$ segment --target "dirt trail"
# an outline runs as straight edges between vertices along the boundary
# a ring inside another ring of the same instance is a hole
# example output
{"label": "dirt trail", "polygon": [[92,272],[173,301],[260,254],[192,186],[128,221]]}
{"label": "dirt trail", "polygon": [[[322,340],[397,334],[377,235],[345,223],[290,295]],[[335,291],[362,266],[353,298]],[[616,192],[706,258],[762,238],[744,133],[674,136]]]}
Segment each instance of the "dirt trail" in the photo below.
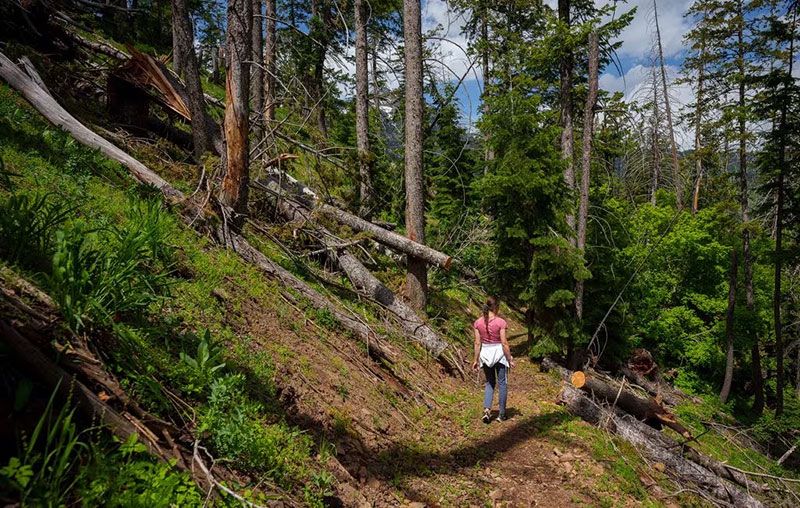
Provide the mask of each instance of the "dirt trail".
{"label": "dirt trail", "polygon": [[[607,467],[592,458],[592,451],[586,441],[574,433],[574,425],[581,425],[555,404],[560,382],[549,375],[541,373],[538,366],[527,359],[524,335],[510,341],[516,361],[509,378],[508,420],[504,422],[493,421],[488,425],[480,422],[484,377],[474,374],[466,387],[440,400],[441,408],[421,421],[420,435],[411,442],[400,445],[384,453],[384,458],[390,461],[391,480],[406,495],[405,499],[384,498],[375,505],[436,506],[500,506],[517,507],[540,506],[595,506],[610,501],[608,496],[598,494],[596,484],[607,472]],[[611,495],[614,504],[627,505],[632,503],[626,496]],[[497,403],[496,396],[493,408],[496,417]],[[448,420],[456,425],[447,425]]]}

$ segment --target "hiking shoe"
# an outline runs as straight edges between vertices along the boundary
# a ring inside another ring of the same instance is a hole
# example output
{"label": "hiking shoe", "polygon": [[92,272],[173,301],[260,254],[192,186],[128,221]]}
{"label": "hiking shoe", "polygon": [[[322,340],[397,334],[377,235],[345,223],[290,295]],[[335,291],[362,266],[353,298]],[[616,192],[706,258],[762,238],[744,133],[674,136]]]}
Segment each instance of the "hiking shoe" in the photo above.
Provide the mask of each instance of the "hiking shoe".
{"label": "hiking shoe", "polygon": [[485,409],[482,418],[483,423],[488,424],[490,423],[491,419],[491,413],[490,409]]}
{"label": "hiking shoe", "polygon": [[501,414],[502,415],[498,415],[496,419],[497,422],[503,422],[507,420],[507,418],[506,416]]}

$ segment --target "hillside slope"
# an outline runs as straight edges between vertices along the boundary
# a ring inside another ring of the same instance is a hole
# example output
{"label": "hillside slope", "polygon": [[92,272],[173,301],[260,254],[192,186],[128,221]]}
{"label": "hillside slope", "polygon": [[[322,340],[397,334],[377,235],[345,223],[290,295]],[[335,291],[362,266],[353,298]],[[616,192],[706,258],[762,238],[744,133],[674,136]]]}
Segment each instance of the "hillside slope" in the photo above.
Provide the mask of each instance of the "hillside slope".
{"label": "hillside slope", "polygon": [[[46,290],[63,309],[63,326],[83,335],[133,398],[159,417],[181,424],[198,441],[203,442],[231,476],[228,484],[260,503],[279,502],[314,505],[393,506],[420,503],[432,506],[498,505],[519,506],[609,506],[703,504],[691,491],[671,484],[668,471],[650,464],[626,443],[573,417],[555,403],[562,382],[527,359],[527,346],[517,316],[508,308],[514,354],[520,360],[510,379],[510,421],[485,425],[480,422],[482,389],[477,378],[462,379],[449,375],[417,345],[402,336],[380,308],[353,295],[343,280],[332,283],[315,276],[316,260],[300,261],[283,250],[277,239],[293,236],[281,225],[246,232],[255,245],[380,332],[400,356],[390,370],[381,365],[326,312],[308,304],[243,261],[182,224],[151,189],[141,188],[119,167],[48,124],[15,93],[3,84],[0,88],[0,155],[6,180],[0,193],[6,218],[3,241],[31,247],[21,251],[3,249],[3,263]],[[56,276],[57,261],[72,251],[89,271],[92,261],[81,253],[109,260],[94,275],[106,272],[119,261],[130,238],[147,237],[144,251],[154,253],[122,281],[146,280],[142,306],[123,306],[125,298],[105,300],[87,280],[68,295]],[[60,87],[56,89],[73,112],[181,188],[191,191],[192,167],[175,161],[185,156],[181,149],[161,139],[142,139],[125,134],[103,117],[100,105]],[[469,356],[471,322],[478,313],[479,288],[457,285],[432,289],[439,314],[431,320],[438,329]],[[67,494],[72,502],[84,496],[106,471],[92,469],[90,456],[81,456],[74,467],[87,473]],[[41,217],[55,206],[64,215],[37,230],[21,228],[19,223]],[[385,283],[398,290],[396,270],[389,258],[378,258]],[[13,421],[40,408],[31,404],[8,414]],[[118,450],[120,444],[93,436],[97,448]],[[122,486],[106,484],[102,494],[112,499],[122,493]],[[87,297],[84,308],[69,307],[67,297]],[[9,369],[16,369],[12,356],[3,359]],[[13,383],[35,374],[18,372]],[[735,459],[747,464],[756,452]],[[147,492],[146,481],[139,479],[137,486]],[[219,504],[237,502],[223,496]]]}

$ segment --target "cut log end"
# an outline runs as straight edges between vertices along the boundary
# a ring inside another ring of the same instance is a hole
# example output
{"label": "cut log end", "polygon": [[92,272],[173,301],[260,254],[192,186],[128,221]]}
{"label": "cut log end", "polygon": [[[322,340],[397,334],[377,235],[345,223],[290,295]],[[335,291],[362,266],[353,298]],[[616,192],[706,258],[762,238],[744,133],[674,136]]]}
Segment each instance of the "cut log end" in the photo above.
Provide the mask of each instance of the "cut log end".
{"label": "cut log end", "polygon": [[576,388],[582,388],[586,383],[586,378],[585,374],[581,371],[575,371],[572,375],[570,380],[572,385]]}

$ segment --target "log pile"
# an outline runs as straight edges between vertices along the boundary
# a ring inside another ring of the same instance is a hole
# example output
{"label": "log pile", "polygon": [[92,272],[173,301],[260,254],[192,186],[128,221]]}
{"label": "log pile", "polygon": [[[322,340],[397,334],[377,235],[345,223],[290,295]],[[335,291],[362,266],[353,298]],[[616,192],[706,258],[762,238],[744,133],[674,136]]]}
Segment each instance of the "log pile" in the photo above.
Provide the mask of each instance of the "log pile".
{"label": "log pile", "polygon": [[[774,492],[768,484],[755,482],[744,472],[708,457],[689,445],[696,439],[661,402],[652,397],[640,397],[624,379],[620,382],[597,372],[570,371],[557,364],[550,359],[544,359],[541,365],[543,370],[556,371],[565,382],[558,400],[569,412],[626,440],[642,453],[646,460],[662,464],[667,472],[680,483],[695,485],[712,503],[740,507],[760,507],[765,505],[755,495],[768,496]],[[671,428],[683,437],[682,441],[677,441],[661,431],[662,427]]]}

